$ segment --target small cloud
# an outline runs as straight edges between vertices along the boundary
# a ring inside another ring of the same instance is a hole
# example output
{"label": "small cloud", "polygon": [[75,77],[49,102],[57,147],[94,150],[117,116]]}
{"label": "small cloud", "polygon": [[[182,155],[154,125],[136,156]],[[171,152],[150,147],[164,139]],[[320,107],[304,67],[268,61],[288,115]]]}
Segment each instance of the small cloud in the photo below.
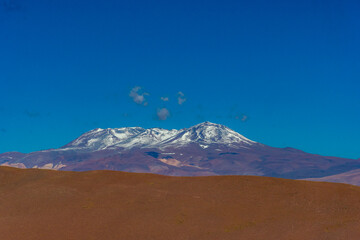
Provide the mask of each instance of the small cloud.
{"label": "small cloud", "polygon": [[161,100],[165,102],[169,101],[169,98],[167,97],[161,97]]}
{"label": "small cloud", "polygon": [[159,120],[166,120],[170,115],[170,114],[169,110],[165,108],[160,108],[162,109],[158,109],[157,112],[157,116]]}
{"label": "small cloud", "polygon": [[135,103],[146,106],[148,105],[148,103],[144,97],[150,95],[147,93],[141,93],[141,90],[142,88],[138,86],[137,86],[133,88],[132,88],[129,94],[129,95],[133,100]]}
{"label": "small cloud", "polygon": [[185,99],[184,95],[185,97],[184,92],[183,94],[180,90],[177,95],[178,95],[178,104],[181,105],[186,101],[186,97]]}
{"label": "small cloud", "polygon": [[244,114],[240,116],[235,116],[235,119],[240,120],[243,122],[246,122],[248,120],[248,116]]}
{"label": "small cloud", "polygon": [[26,116],[30,117],[31,118],[36,118],[41,116],[42,115],[38,112],[28,110],[24,110],[26,111],[24,112]]}

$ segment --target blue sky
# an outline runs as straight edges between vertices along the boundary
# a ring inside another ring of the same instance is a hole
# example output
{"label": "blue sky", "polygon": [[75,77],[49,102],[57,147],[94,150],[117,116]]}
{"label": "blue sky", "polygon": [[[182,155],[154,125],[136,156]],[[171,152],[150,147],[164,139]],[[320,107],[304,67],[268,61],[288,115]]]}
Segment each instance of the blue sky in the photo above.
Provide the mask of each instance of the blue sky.
{"label": "blue sky", "polygon": [[[360,93],[360,30],[360,1],[321,0],[275,1],[256,0],[252,1],[105,1],[80,1],[0,0],[0,152],[13,151],[29,152],[44,149],[61,147],[84,132],[98,127],[102,128],[131,126],[177,128],[189,127],[203,121],[209,121],[224,124],[253,140],[277,147],[291,146],[312,153],[353,158],[360,158]],[[183,93],[181,97],[185,102],[178,104],[179,91]],[[139,89],[130,97],[130,93],[137,85]],[[167,97],[169,101],[161,101],[161,97]]]}

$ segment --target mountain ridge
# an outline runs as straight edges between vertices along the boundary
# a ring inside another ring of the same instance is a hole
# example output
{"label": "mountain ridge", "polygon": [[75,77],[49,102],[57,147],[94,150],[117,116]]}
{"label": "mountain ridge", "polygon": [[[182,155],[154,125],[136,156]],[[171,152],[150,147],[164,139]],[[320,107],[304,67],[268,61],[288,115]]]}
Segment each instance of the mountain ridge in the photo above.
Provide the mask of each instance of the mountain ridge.
{"label": "mountain ridge", "polygon": [[146,129],[139,127],[110,128],[104,129],[98,128],[85,133],[78,138],[62,147],[60,149],[73,149],[80,148],[93,150],[103,150],[112,147],[134,148],[135,147],[145,148],[156,147],[164,148],[170,145],[185,145],[191,143],[196,143],[209,144],[214,143],[229,144],[236,143],[251,144],[255,142],[232,130],[226,126],[209,122],[204,122],[191,127],[178,130],[175,129],[169,130],[161,128],[152,128]]}
{"label": "mountain ridge", "polygon": [[316,178],[342,173],[360,168],[360,160],[323,156],[315,154],[310,154],[294,148],[276,148],[253,141],[223,125],[208,122],[204,122],[188,128],[167,130],[159,128],[146,129],[139,127],[104,129],[97,128],[85,133],[62,147],[57,149],[51,149],[25,154],[12,152],[0,154],[0,165],[24,168],[37,168],[73,171],[104,170],[114,170],[131,172],[152,173],[164,175],[179,176],[241,175],[248,175],[278,177],[295,179]]}

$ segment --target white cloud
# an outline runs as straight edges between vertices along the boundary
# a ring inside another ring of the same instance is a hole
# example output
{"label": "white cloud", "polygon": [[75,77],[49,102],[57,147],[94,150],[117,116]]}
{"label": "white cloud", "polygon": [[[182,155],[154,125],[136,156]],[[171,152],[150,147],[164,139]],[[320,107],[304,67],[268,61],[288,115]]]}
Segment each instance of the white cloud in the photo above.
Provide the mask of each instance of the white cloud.
{"label": "white cloud", "polygon": [[161,97],[161,100],[165,102],[169,101],[169,98],[167,97]]}
{"label": "white cloud", "polygon": [[158,109],[157,112],[157,116],[159,120],[166,120],[170,115],[170,114],[169,110],[165,108],[160,108],[162,109]]}
{"label": "white cloud", "polygon": [[180,90],[177,95],[178,95],[178,104],[181,105],[186,101],[186,97],[185,99],[184,95],[185,97],[184,92],[183,94]]}
{"label": "white cloud", "polygon": [[147,100],[146,102],[145,96],[147,96],[150,94],[146,93],[141,93],[141,87],[137,86],[133,88],[132,88],[129,94],[129,95],[133,100],[135,103],[140,104],[146,106],[148,105]]}

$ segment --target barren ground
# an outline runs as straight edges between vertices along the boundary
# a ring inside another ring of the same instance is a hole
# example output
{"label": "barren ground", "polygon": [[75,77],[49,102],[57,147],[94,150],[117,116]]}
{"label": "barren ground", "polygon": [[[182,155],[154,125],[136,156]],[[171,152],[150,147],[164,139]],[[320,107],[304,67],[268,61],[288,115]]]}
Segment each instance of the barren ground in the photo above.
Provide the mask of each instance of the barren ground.
{"label": "barren ground", "polygon": [[64,172],[31,169],[25,170],[6,167],[0,167],[0,240],[82,240],[110,240],[114,239],[119,240],[212,240],[242,239],[251,240],[320,240],[324,239],[355,240],[360,239],[360,187],[342,184],[287,180],[263,177],[236,176],[196,177],[170,177],[155,175],[105,171],[79,172]]}

